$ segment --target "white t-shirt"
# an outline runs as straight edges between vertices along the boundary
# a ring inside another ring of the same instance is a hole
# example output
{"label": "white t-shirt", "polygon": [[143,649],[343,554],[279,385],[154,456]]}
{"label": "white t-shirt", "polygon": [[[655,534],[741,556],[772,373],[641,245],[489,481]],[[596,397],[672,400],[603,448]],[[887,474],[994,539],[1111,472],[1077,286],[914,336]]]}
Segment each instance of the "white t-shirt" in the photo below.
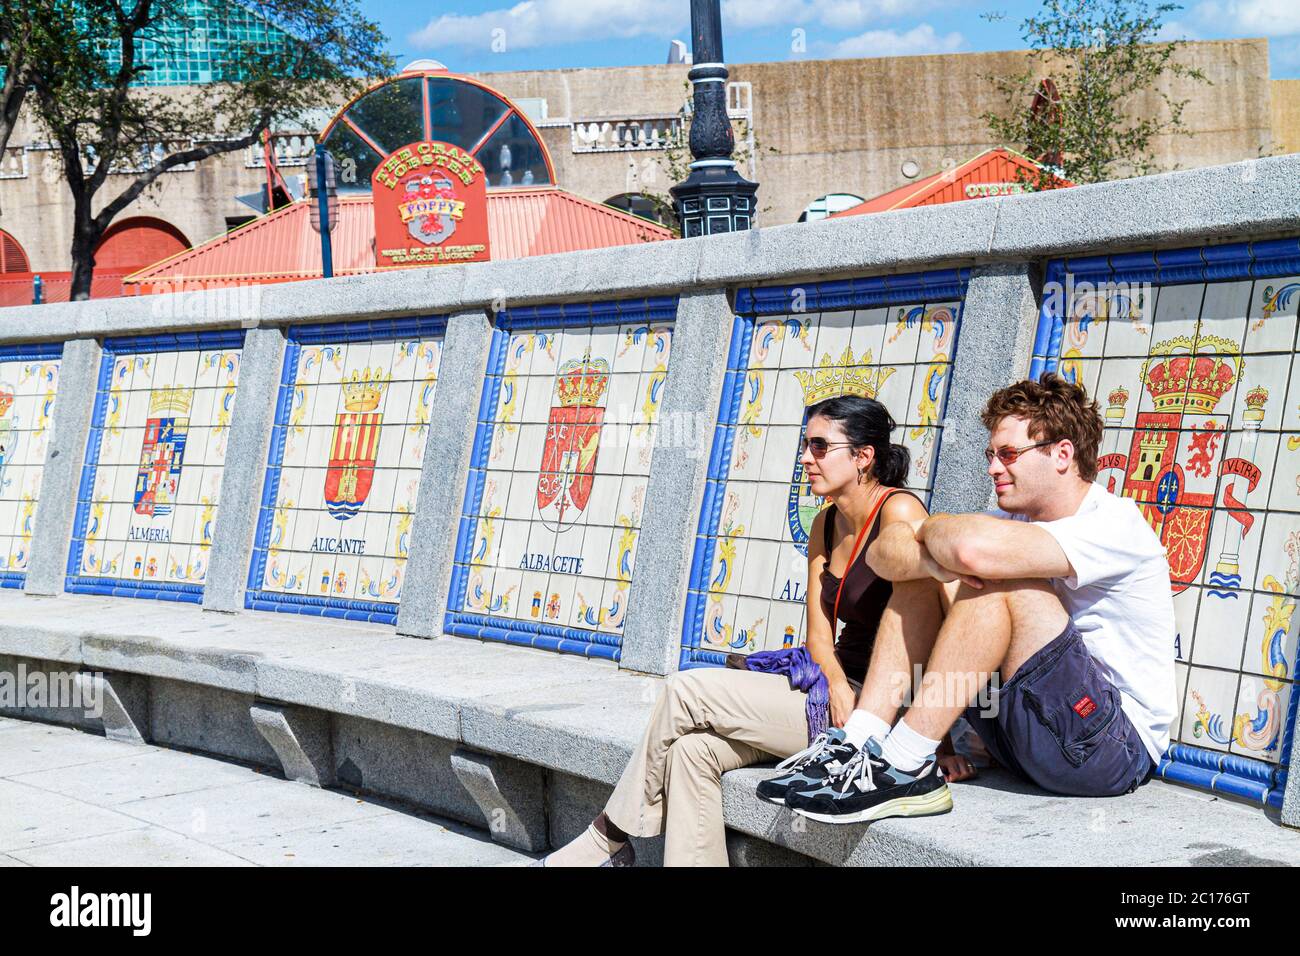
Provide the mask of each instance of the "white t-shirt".
{"label": "white t-shirt", "polygon": [[[1075,574],[1050,581],[1102,672],[1121,693],[1122,707],[1156,763],[1168,747],[1176,703],[1173,655],[1176,629],[1166,549],[1132,500],[1113,495],[1095,483],[1074,515],[1052,521],[1032,522],[1050,533],[1061,546]],[[1025,521],[1030,519],[994,509],[993,516]]]}

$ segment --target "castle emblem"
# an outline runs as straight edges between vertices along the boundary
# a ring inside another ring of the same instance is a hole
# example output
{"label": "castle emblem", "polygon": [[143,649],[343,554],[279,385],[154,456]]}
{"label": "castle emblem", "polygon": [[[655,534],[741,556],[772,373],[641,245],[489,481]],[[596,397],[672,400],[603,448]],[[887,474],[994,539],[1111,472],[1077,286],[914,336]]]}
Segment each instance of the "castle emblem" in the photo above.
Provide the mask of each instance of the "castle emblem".
{"label": "castle emblem", "polygon": [[134,496],[134,510],[136,514],[152,517],[170,514],[175,503],[182,469],[191,406],[194,396],[193,388],[173,387],[154,390],[150,396],[149,413],[142,442]]}
{"label": "castle emblem", "polygon": [[364,504],[372,485],[383,414],[377,411],[387,384],[381,369],[367,369],[361,373],[355,372],[342,384],[343,412],[337,413],[331,436],[329,459],[324,486],[324,495],[327,511],[341,522],[356,515]]}
{"label": "castle emblem", "polygon": [[[1139,412],[1126,464],[1123,495],[1134,499],[1166,547],[1173,592],[1178,593],[1197,580],[1205,561],[1218,479],[1221,472],[1229,423],[1227,415],[1215,413],[1220,401],[1237,383],[1245,368],[1236,343],[1218,337],[1201,335],[1199,323],[1195,335],[1178,337],[1153,345],[1152,356],[1143,364],[1141,376],[1154,410]],[[1124,405],[1118,394],[1111,393],[1111,408]]]}

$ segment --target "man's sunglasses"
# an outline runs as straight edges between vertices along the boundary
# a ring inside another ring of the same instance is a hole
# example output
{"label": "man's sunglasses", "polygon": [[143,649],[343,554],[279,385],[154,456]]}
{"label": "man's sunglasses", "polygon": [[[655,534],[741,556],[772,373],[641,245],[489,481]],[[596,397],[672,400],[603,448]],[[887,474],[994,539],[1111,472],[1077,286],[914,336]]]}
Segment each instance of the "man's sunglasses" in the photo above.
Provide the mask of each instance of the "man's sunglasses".
{"label": "man's sunglasses", "polygon": [[826,455],[830,448],[838,446],[851,446],[853,442],[829,442],[825,439],[820,437],[806,438],[801,439],[800,455],[809,450],[814,458],[820,460]]}
{"label": "man's sunglasses", "polygon": [[991,463],[995,455],[1003,465],[1009,466],[1015,463],[1023,452],[1036,448],[1055,444],[1058,440],[1047,440],[1017,448],[1007,447],[1001,448],[996,451],[986,448],[984,454],[987,462]]}

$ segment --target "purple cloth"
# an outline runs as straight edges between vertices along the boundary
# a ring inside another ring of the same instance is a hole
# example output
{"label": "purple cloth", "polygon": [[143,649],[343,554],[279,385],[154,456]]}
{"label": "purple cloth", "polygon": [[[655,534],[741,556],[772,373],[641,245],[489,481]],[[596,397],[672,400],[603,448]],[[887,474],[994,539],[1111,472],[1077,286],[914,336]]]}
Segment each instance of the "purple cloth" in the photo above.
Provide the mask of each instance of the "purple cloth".
{"label": "purple cloth", "polygon": [[744,658],[745,669],[753,671],[787,676],[792,690],[804,691],[807,695],[806,710],[809,743],[827,729],[829,709],[829,692],[828,683],[820,667],[803,646],[795,648],[753,653]]}

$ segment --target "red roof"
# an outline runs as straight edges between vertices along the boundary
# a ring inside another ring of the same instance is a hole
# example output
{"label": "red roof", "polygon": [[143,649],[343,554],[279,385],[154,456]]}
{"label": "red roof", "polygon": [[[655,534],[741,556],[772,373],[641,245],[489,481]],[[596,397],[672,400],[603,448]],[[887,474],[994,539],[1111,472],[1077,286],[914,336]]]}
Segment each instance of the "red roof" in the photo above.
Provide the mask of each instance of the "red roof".
{"label": "red roof", "polygon": [[[153,291],[154,283],[233,281],[279,282],[321,277],[320,238],[310,225],[310,202],[299,201],[254,220],[237,229],[132,274],[124,280],[128,294]],[[487,195],[491,260],[502,260],[669,239],[672,231],[655,223],[553,187],[490,189]],[[335,276],[376,272],[372,202],[369,195],[339,197],[338,222],[331,235]]]}
{"label": "red roof", "polygon": [[[1044,175],[1044,167],[1004,146],[986,151],[959,165],[906,184],[848,209],[831,214],[833,218],[966,200],[1023,191],[1020,185],[1022,171],[1031,176]],[[1047,173],[1047,177],[1061,187],[1074,185]]]}

